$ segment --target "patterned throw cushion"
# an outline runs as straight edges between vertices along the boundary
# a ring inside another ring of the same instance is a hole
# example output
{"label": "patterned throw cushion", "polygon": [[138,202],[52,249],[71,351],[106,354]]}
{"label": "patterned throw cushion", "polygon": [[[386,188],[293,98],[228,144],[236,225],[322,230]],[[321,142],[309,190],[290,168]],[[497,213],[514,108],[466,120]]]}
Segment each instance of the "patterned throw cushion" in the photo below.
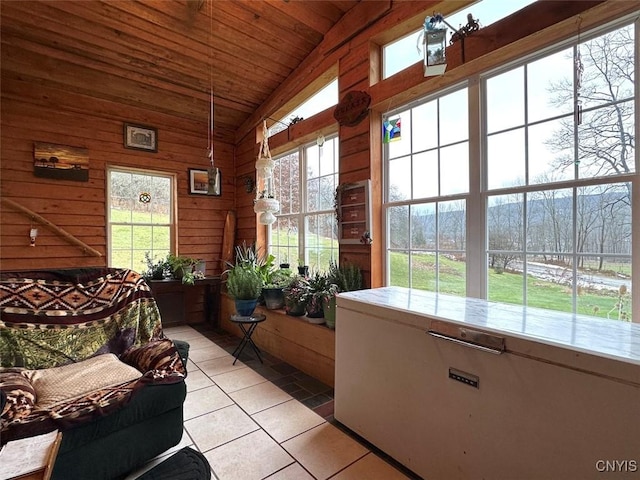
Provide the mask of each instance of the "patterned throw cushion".
{"label": "patterned throw cushion", "polygon": [[151,373],[154,377],[159,376],[163,376],[172,373],[180,373],[184,374],[182,363],[174,343],[169,339],[153,340],[140,347],[132,347],[121,357],[123,361],[137,368],[142,372]]}
{"label": "patterned throw cushion", "polygon": [[29,378],[37,394],[37,400],[35,407],[39,409],[46,409],[97,390],[118,385],[140,378],[142,375],[140,371],[122,362],[113,354],[106,354],[96,356],[80,362],[53,368],[25,371],[25,376]]}
{"label": "patterned throw cushion", "polygon": [[11,421],[28,415],[33,409],[36,402],[36,393],[30,381],[18,371],[0,371],[0,389],[6,394],[6,403],[1,415],[6,421]]}

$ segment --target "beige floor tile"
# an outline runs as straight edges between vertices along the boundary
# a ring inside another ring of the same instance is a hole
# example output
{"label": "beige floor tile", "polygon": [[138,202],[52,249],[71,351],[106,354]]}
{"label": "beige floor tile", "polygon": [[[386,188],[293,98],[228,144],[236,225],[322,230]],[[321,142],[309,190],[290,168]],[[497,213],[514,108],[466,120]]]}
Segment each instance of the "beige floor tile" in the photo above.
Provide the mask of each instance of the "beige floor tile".
{"label": "beige floor tile", "polygon": [[198,366],[192,361],[189,359],[187,362],[187,372],[190,372],[199,370]]}
{"label": "beige floor tile", "polygon": [[214,385],[213,381],[204,373],[200,370],[196,368],[192,370],[188,371],[188,374],[186,378],[187,391],[189,392]]}
{"label": "beige floor tile", "polygon": [[204,336],[199,337],[188,340],[190,347],[190,351],[210,347],[214,347],[218,349],[221,348],[209,339]]}
{"label": "beige floor tile", "polygon": [[293,462],[292,457],[267,435],[261,429],[245,436],[206,452],[205,456],[209,462],[218,480],[260,480],[277,471],[282,469]]}
{"label": "beige floor tile", "polygon": [[221,389],[227,393],[229,393],[261,383],[266,382],[266,379],[249,368],[242,368],[234,371],[213,376],[212,379]]}
{"label": "beige floor tile", "polygon": [[245,412],[252,414],[287,401],[293,398],[281,389],[269,382],[265,382],[228,394]]}
{"label": "beige floor tile", "polygon": [[252,415],[253,419],[260,424],[263,429],[277,441],[281,443],[317,426],[325,423],[324,419],[308,408],[296,400],[291,400],[281,404]]}
{"label": "beige floor tile", "polygon": [[332,480],[360,480],[364,479],[371,480],[409,480],[409,478],[389,464],[373,453],[370,453],[330,479]]}
{"label": "beige floor tile", "polygon": [[236,404],[223,408],[187,421],[185,423],[185,427],[190,436],[198,447],[200,451],[204,452],[259,429],[258,425],[245,413]]}
{"label": "beige floor tile", "polygon": [[171,333],[178,332],[184,332],[186,331],[199,333],[189,325],[176,325],[178,326],[165,327],[163,330],[167,336]]}
{"label": "beige floor tile", "polygon": [[281,470],[266,478],[265,480],[316,480],[312,476],[301,467],[298,463],[295,463]]}
{"label": "beige floor tile", "polygon": [[217,386],[211,386],[188,393],[183,407],[184,419],[186,420],[232,405],[233,401]]}
{"label": "beige floor tile", "polygon": [[225,352],[225,355],[217,358],[208,359],[197,363],[198,367],[206,374],[211,377],[232,371],[244,368],[247,368],[245,364],[239,361],[233,366],[234,357]]}
{"label": "beige floor tile", "polygon": [[369,451],[350,437],[332,425],[325,423],[287,441],[281,445],[318,480],[324,480],[328,478],[365,455]]}
{"label": "beige floor tile", "polygon": [[202,334],[190,327],[186,326],[179,326],[177,327],[171,327],[163,329],[164,335],[171,339],[177,340],[181,340],[189,342],[193,339],[206,338]]}
{"label": "beige floor tile", "polygon": [[227,351],[216,345],[211,343],[209,346],[203,346],[195,349],[191,349],[189,353],[189,358],[198,364],[204,361],[222,357],[231,357]]}

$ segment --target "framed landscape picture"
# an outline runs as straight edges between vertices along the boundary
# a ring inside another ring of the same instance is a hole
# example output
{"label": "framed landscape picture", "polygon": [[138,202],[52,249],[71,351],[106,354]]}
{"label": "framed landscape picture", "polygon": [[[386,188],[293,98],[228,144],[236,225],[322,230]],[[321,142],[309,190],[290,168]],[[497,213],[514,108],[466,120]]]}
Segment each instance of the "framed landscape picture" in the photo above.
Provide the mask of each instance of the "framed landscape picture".
{"label": "framed landscape picture", "polygon": [[126,123],[124,125],[124,147],[132,149],[143,150],[153,152],[157,152],[158,143],[157,142],[157,129],[151,127]]}
{"label": "framed landscape picture", "polygon": [[87,182],[89,179],[89,158],[88,149],[84,148],[46,143],[34,142],[34,175],[37,177],[64,180],[80,181]]}
{"label": "framed landscape picture", "polygon": [[212,171],[212,175],[209,175],[209,170],[205,169],[189,169],[189,194],[195,194],[217,196],[221,196],[221,173],[219,169],[213,166]]}

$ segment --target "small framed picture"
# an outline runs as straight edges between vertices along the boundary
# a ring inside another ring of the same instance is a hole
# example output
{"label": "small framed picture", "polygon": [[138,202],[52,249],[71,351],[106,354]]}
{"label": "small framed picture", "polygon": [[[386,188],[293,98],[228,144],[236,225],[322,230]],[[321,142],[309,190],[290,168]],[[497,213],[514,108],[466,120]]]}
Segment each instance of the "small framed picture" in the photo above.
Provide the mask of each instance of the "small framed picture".
{"label": "small framed picture", "polygon": [[141,150],[153,152],[157,152],[157,129],[148,126],[136,125],[128,123],[124,123],[124,144],[125,148]]}
{"label": "small framed picture", "polygon": [[189,175],[189,193],[192,194],[219,196],[221,195],[221,171],[216,167],[209,169],[188,169]]}

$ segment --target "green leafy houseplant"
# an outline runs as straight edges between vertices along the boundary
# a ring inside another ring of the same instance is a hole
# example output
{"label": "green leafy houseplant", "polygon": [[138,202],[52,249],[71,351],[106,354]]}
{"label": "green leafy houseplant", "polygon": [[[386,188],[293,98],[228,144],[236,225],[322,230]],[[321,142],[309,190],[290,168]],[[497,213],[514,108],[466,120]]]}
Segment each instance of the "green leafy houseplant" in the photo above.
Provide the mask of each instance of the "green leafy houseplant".
{"label": "green leafy houseplant", "polygon": [[291,279],[291,270],[287,268],[279,268],[281,269],[272,270],[269,274],[266,282],[262,290],[262,294],[267,309],[279,309],[283,308],[285,303],[284,294],[284,289],[289,283]]}
{"label": "green leafy houseplant", "polygon": [[239,316],[250,316],[254,310],[261,292],[263,284],[262,279],[258,271],[252,268],[238,264],[227,270],[226,286],[228,294],[235,300],[236,310]]}
{"label": "green leafy houseplant", "polygon": [[323,309],[326,325],[330,328],[335,328],[335,324],[336,302],[335,297],[340,292],[344,292],[358,290],[362,288],[362,274],[360,269],[357,265],[349,263],[339,266],[332,261],[329,267],[328,275],[330,286],[323,298]]}
{"label": "green leafy houseplant", "polygon": [[339,292],[343,292],[359,290],[362,288],[362,275],[360,267],[355,264],[350,263],[346,263],[340,266],[339,267],[333,260],[330,264],[328,273],[330,280],[330,282],[336,284]]}
{"label": "green leafy houseplant", "polygon": [[309,291],[309,285],[307,281],[303,276],[298,275],[291,278],[289,284],[284,288],[285,304],[285,311],[288,315],[295,316],[299,316],[304,315]]}
{"label": "green leafy houseplant", "polygon": [[167,256],[166,262],[173,278],[178,280],[183,280],[183,283],[188,284],[193,284],[194,279],[194,275],[187,275],[185,280],[185,274],[191,274],[193,271],[193,267],[197,264],[199,260],[190,257],[171,254]]}
{"label": "green leafy houseplant", "polygon": [[308,277],[309,290],[306,308],[307,316],[309,318],[324,318],[324,314],[322,306],[323,300],[329,293],[331,287],[328,274],[317,271]]}
{"label": "green leafy houseplant", "polygon": [[160,280],[164,279],[166,273],[168,272],[169,266],[165,258],[157,260],[151,258],[151,254],[147,251],[145,254],[145,259],[147,270],[143,273],[144,279]]}
{"label": "green leafy houseplant", "polygon": [[245,300],[256,299],[258,298],[261,292],[263,283],[259,274],[255,269],[247,268],[241,265],[237,265],[227,271],[227,281],[226,279],[227,290],[230,296],[235,299]]}
{"label": "green leafy houseplant", "polygon": [[262,278],[263,284],[269,283],[269,277],[274,268],[275,257],[271,254],[264,254],[255,244],[247,245],[245,241],[243,244],[235,246],[235,264],[256,270]]}

